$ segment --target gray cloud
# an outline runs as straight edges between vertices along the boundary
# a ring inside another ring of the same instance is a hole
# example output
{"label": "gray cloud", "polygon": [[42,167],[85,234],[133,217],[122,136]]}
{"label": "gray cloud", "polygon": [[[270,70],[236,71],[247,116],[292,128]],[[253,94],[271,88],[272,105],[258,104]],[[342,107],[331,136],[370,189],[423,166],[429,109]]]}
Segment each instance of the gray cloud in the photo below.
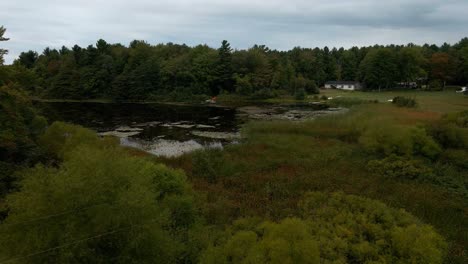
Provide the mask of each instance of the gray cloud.
{"label": "gray cloud", "polygon": [[444,42],[453,43],[468,35],[468,0],[395,0],[391,1],[365,0],[329,0],[325,1],[303,0],[238,0],[234,1],[218,0],[118,0],[111,1],[97,0],[75,0],[67,1],[41,0],[17,0],[3,3],[0,12],[0,21],[7,29],[7,36],[12,40],[0,44],[11,51],[6,58],[6,62],[11,62],[23,51],[32,49],[40,52],[47,46],[58,48],[63,45],[70,46],[74,44],[86,46],[101,38],[111,42],[129,43],[132,39],[144,39],[153,43],[172,42],[193,45],[204,43],[217,47],[222,39],[228,39],[235,48],[247,48],[257,43],[264,44],[277,49],[289,49],[295,46],[313,47],[318,46],[342,46],[346,47],[378,44],[431,43],[440,44]]}

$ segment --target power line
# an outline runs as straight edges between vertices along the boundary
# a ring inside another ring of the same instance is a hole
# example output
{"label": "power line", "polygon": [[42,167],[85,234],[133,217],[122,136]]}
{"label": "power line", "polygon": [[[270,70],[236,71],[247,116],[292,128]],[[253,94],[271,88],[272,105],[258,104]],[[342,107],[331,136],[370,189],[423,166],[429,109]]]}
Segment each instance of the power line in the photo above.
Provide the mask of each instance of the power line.
{"label": "power line", "polygon": [[[116,202],[105,202],[97,204],[96,204],[79,208],[77,209],[65,211],[48,215],[46,215],[31,219],[17,222],[9,223],[0,223],[0,228],[9,227],[24,224],[26,224],[38,221],[45,220],[52,218],[69,214],[86,210],[92,208],[104,205],[116,206]],[[145,198],[142,198],[137,200],[134,202],[139,202],[143,200]],[[1,230],[0,233],[2,233]]]}
{"label": "power line", "polygon": [[99,203],[101,204],[96,204],[72,210],[64,211],[58,213],[47,215],[46,215],[31,219],[17,222],[9,223],[0,223],[0,228],[5,227],[14,226],[29,223],[52,218],[64,215],[70,214],[76,212],[83,211],[87,209],[107,204],[113,204],[111,203]]}
{"label": "power line", "polygon": [[141,227],[148,224],[153,223],[158,219],[153,219],[153,220],[143,224],[137,225],[132,225],[125,227],[112,230],[102,233],[89,237],[68,242],[60,245],[35,252],[22,256],[16,256],[9,259],[4,260],[0,261],[0,264],[3,263],[7,263],[27,258],[32,257],[43,254],[48,253],[52,251],[74,245],[91,240],[114,234],[115,233],[122,232],[128,230],[130,230],[135,227]]}

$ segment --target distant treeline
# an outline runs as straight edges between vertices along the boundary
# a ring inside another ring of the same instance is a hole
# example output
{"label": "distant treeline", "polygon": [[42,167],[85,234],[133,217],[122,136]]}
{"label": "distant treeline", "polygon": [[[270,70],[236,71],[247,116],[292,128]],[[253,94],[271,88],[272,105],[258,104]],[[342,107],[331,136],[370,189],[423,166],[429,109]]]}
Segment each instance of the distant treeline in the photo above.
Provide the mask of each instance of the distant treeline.
{"label": "distant treeline", "polygon": [[439,46],[426,44],[422,46],[410,44],[404,46],[394,45],[384,46],[341,48],[294,48],[288,51],[271,50],[263,45],[256,45],[246,50],[232,50],[228,42],[224,40],[219,50],[203,45],[192,47],[170,43],[154,45],[138,40],[132,41],[128,47],[120,44],[110,44],[100,38],[96,44],[84,48],[76,45],[71,48],[63,47],[59,50],[47,48],[40,55],[33,51],[23,52],[12,66],[4,68],[0,74],[0,80],[14,80],[34,95],[51,98],[78,99],[107,98],[117,100],[150,100],[170,95],[176,99],[199,95],[216,95],[220,93],[235,93],[244,95],[267,94],[271,93],[294,94],[298,92],[317,93],[317,87],[323,86],[326,81],[333,80],[361,81],[366,89],[388,89],[404,83],[426,89],[442,89],[447,83],[465,86],[468,81],[468,37],[453,45],[446,44]]}

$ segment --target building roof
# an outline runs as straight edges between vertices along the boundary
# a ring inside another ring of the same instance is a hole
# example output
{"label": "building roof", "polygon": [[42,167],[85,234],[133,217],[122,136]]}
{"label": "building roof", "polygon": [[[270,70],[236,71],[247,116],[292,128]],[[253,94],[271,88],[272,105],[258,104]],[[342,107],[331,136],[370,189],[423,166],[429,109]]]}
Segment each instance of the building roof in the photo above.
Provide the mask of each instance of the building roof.
{"label": "building roof", "polygon": [[355,81],[328,81],[324,84],[335,85],[352,85],[350,84],[356,85],[360,84],[359,82]]}

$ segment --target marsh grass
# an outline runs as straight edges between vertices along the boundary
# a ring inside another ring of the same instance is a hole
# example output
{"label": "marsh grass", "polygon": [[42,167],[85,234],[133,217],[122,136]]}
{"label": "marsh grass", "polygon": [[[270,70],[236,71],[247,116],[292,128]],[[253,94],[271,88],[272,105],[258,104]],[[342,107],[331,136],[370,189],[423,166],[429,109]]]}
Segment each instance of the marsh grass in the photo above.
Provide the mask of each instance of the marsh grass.
{"label": "marsh grass", "polygon": [[[339,191],[379,200],[394,208],[403,208],[418,217],[424,222],[433,225],[450,243],[449,256],[446,263],[462,263],[467,259],[468,231],[467,202],[459,187],[452,189],[448,188],[454,182],[461,182],[462,190],[464,181],[460,177],[467,171],[463,166],[456,169],[438,168],[437,170],[446,170],[449,180],[442,180],[443,184],[432,181],[406,180],[395,180],[371,171],[367,165],[370,160],[385,158],[386,153],[378,153],[367,148],[361,139],[366,132],[376,128],[400,140],[414,140],[406,138],[412,133],[401,133],[419,127],[425,127],[441,117],[441,113],[424,111],[420,109],[399,108],[390,104],[361,104],[353,107],[348,114],[330,116],[303,123],[277,122],[258,122],[246,124],[242,132],[245,137],[243,144],[228,146],[225,151],[213,153],[209,151],[192,153],[175,159],[166,159],[162,162],[174,167],[183,168],[187,173],[194,187],[205,199],[204,212],[212,223],[220,223],[229,219],[248,216],[261,216],[274,220],[297,215],[297,202],[304,193],[310,191],[334,192]],[[428,164],[433,164],[422,153],[412,152],[400,154],[428,160]],[[210,168],[208,179],[202,170],[203,166]],[[447,159],[454,156],[453,151],[440,156]]]}

